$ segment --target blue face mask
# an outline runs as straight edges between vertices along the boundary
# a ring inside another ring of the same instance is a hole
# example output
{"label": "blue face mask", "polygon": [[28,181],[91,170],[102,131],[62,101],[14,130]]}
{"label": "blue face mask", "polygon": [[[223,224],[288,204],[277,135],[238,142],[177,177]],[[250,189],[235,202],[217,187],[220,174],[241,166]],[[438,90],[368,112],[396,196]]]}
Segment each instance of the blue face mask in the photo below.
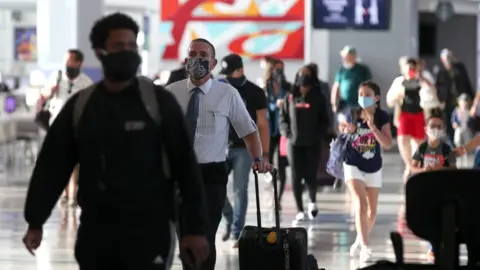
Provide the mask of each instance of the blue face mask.
{"label": "blue face mask", "polygon": [[374,105],[375,103],[375,102],[374,98],[370,97],[360,96],[358,98],[358,104],[364,109],[368,108]]}

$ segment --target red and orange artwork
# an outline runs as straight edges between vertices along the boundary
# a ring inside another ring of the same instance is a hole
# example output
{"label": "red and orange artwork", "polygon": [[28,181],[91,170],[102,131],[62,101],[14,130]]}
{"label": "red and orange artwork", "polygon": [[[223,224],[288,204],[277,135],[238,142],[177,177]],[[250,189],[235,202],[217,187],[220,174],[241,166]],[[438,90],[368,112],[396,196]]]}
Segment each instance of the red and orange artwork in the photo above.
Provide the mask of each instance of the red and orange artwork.
{"label": "red and orange artwork", "polygon": [[214,44],[219,55],[234,53],[253,60],[261,58],[266,55],[283,59],[304,60],[304,0],[161,0],[160,29],[162,40],[162,60],[177,60],[184,57],[189,43],[192,39],[200,37],[205,38]]}

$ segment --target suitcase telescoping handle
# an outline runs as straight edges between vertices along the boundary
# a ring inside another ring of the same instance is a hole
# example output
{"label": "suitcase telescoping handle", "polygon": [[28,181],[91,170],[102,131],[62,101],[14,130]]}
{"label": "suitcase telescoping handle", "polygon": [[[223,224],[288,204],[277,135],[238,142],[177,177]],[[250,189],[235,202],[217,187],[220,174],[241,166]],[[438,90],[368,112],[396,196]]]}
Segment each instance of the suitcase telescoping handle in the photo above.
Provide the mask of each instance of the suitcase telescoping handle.
{"label": "suitcase telescoping handle", "polygon": [[[274,204],[275,222],[275,226],[278,233],[280,230],[280,224],[279,203],[278,195],[277,178],[277,171],[274,167],[270,172],[272,176],[272,180],[274,192]],[[255,183],[256,208],[257,210],[257,226],[260,231],[262,227],[261,220],[261,209],[260,204],[259,187],[258,172],[254,170],[253,171]]]}

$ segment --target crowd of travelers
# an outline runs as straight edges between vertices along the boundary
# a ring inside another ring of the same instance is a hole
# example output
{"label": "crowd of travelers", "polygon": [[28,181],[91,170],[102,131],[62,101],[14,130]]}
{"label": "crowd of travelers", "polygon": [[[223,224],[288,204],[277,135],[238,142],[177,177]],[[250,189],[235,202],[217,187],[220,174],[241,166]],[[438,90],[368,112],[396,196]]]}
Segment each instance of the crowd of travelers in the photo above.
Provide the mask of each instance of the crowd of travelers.
{"label": "crowd of travelers", "polygon": [[[398,146],[405,166],[404,181],[412,174],[446,167],[457,168],[457,158],[473,151],[480,143],[479,129],[480,95],[476,95],[464,66],[449,50],[443,50],[440,57],[442,66],[433,76],[421,60],[404,57],[400,58],[400,73],[387,92],[381,90],[367,64],[359,62],[357,50],[349,45],[341,50],[342,65],[336,73],[332,86],[319,78],[318,66],[313,63],[302,66],[291,82],[286,79],[284,61],[268,57],[261,61],[266,70],[262,89],[246,77],[242,57],[233,53],[220,59],[222,68],[218,77],[211,72],[217,64],[216,48],[206,39],[198,38],[189,43],[188,54],[181,68],[173,72],[165,87],[154,85],[152,81],[136,75],[141,61],[136,40],[140,29],[133,19],[121,13],[114,13],[99,19],[90,32],[90,43],[103,68],[104,78],[98,83],[89,82],[80,70],[84,55],[78,50],[68,50],[65,69],[54,77],[40,103],[42,109],[52,110],[52,118],[30,182],[25,208],[25,217],[29,226],[23,241],[29,252],[34,253],[42,241],[44,225],[57,201],[82,208],[75,253],[80,269],[170,269],[177,235],[184,269],[214,270],[216,261],[215,237],[222,217],[227,221],[223,240],[233,240],[233,247],[237,247],[247,210],[250,173],[252,169],[264,174],[276,164],[279,180],[279,198],[283,197],[287,180],[287,165],[291,171],[291,184],[297,210],[295,223],[315,219],[318,214],[317,193],[320,186],[337,184],[340,179],[325,178],[326,166],[330,150],[329,143],[341,134],[348,136],[341,162],[344,183],[354,200],[357,237],[350,249],[351,256],[359,256],[362,261],[370,261],[369,235],[375,224],[379,192],[382,185],[382,149],[390,149],[394,145],[393,132],[396,128]],[[229,172],[233,174],[234,204],[226,198]],[[393,110],[393,118],[380,104],[383,98]],[[307,190],[308,202],[304,205],[302,193]],[[71,177],[73,182],[64,193]],[[480,167],[480,157],[474,162]]]}

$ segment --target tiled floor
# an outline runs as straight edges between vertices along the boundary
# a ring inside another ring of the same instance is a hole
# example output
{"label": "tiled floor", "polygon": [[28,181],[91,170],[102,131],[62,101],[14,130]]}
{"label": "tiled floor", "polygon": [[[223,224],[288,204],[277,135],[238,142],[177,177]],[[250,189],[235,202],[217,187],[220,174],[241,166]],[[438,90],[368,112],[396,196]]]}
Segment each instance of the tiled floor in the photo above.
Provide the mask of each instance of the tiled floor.
{"label": "tiled floor", "polygon": [[[4,182],[0,189],[0,270],[62,270],[77,269],[73,256],[72,248],[75,242],[76,222],[76,213],[70,210],[56,209],[45,228],[44,240],[35,257],[30,256],[21,243],[21,238],[26,227],[23,217],[23,207],[25,191],[25,178],[18,177]],[[316,256],[320,267],[328,270],[347,269],[354,269],[360,266],[356,260],[351,260],[348,255],[349,248],[355,237],[354,227],[351,221],[351,209],[348,196],[345,192],[335,193],[322,192],[318,194],[320,210],[320,215],[316,221],[303,224],[308,229],[310,252]],[[402,203],[400,179],[402,164],[397,154],[386,154],[384,169],[384,185],[380,198],[378,220],[371,236],[374,259],[393,259],[393,253],[389,238],[389,232],[400,227],[398,216]],[[218,261],[216,269],[223,270],[238,269],[237,251],[231,248],[231,243],[218,241]],[[405,242],[405,256],[408,261],[425,261],[426,243],[409,237]],[[291,192],[287,191],[283,202],[282,221],[282,226],[290,226],[295,213],[295,208]],[[248,224],[255,224],[255,209],[253,187],[252,183],[248,216]],[[269,190],[261,180],[262,199],[266,200],[269,195]],[[271,211],[266,210],[264,223],[271,224]],[[174,269],[181,269],[177,259]],[[224,228],[221,224],[219,236]]]}

